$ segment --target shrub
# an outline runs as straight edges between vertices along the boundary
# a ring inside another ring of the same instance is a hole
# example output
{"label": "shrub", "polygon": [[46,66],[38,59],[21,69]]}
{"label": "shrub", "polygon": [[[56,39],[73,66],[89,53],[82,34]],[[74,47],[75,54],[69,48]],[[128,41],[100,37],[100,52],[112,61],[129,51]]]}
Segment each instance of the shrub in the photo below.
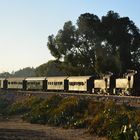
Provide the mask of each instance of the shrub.
{"label": "shrub", "polygon": [[25,114],[23,118],[24,119],[32,123],[41,123],[43,124],[48,123],[54,125],[60,125],[66,127],[73,127],[77,128],[80,127],[84,127],[85,123],[84,119],[87,115],[87,111],[88,101],[84,100],[85,99],[80,99],[76,97],[67,97],[63,98],[60,96],[56,96],[56,95],[40,103],[37,107],[32,109],[31,112]]}
{"label": "shrub", "polygon": [[42,99],[35,97],[29,97],[25,99],[20,101],[17,101],[10,106],[9,110],[9,114],[12,115],[21,115],[30,111],[31,109],[36,107],[42,100]]}
{"label": "shrub", "polygon": [[88,106],[88,115],[94,116],[99,113],[103,111],[104,110],[104,106],[103,102],[94,101],[90,100]]}
{"label": "shrub", "polygon": [[50,116],[49,123],[57,125],[62,125],[68,127],[70,127],[68,126],[78,128],[80,127],[84,127],[85,123],[84,125],[84,117],[86,116],[86,112],[88,103],[86,100],[80,99],[76,97],[70,97],[66,98],[62,99],[63,100],[59,103],[58,107],[51,111]]}
{"label": "shrub", "polygon": [[11,102],[8,102],[10,101],[4,98],[0,98],[0,114],[3,115],[7,115],[8,110],[7,112],[9,105],[10,107]]}
{"label": "shrub", "polygon": [[34,108],[28,113],[26,113],[23,117],[23,119],[28,121],[32,123],[39,123],[44,124],[48,122],[50,112],[55,108],[56,108],[59,102],[61,101],[62,97],[57,95],[53,96],[43,101]]}
{"label": "shrub", "polygon": [[89,125],[89,131],[90,133],[94,133],[100,136],[107,136],[112,139],[117,140],[121,140],[119,139],[126,140],[133,140],[134,138],[137,139],[140,135],[140,119],[139,114],[138,116],[139,111],[135,111],[134,109],[130,108],[127,106],[121,105],[117,105],[113,102],[110,101],[105,103],[104,108],[101,112],[99,111],[96,115],[91,121],[91,125]]}

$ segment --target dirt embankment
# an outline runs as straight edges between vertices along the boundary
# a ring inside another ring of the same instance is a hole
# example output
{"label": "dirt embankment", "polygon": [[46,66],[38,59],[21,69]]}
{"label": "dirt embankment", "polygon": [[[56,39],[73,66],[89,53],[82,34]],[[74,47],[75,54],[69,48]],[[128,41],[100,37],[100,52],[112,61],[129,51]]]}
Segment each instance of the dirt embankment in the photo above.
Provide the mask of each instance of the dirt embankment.
{"label": "dirt embankment", "polygon": [[86,133],[86,130],[84,129],[66,129],[58,127],[54,127],[46,125],[32,124],[24,122],[21,119],[17,118],[13,118],[11,119],[1,119],[0,122],[0,140],[106,140],[105,138],[101,138],[94,136],[89,135],[91,134]]}

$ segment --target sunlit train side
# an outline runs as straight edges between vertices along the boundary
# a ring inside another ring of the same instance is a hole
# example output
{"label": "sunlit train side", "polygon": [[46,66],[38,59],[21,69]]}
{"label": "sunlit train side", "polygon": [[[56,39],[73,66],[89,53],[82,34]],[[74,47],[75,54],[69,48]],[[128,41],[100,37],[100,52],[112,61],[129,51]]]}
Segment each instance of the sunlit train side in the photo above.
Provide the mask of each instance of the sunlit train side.
{"label": "sunlit train side", "polygon": [[46,77],[29,77],[25,79],[26,83],[26,90],[39,90],[46,91],[47,89],[47,84]]}
{"label": "sunlit train side", "polygon": [[68,78],[68,91],[83,92],[93,93],[92,92],[93,87],[94,89],[94,82],[93,84],[94,78],[93,76],[71,76],[69,77]]}
{"label": "sunlit train side", "polygon": [[67,78],[69,77],[65,76],[60,76],[62,77],[58,76],[60,77],[49,77],[45,78],[47,79],[47,91],[68,91],[68,82]]}
{"label": "sunlit train side", "polygon": [[7,89],[14,89],[25,90],[26,89],[26,85],[25,78],[7,78]]}
{"label": "sunlit train side", "polygon": [[107,73],[109,74],[105,74],[102,78],[96,79],[94,81],[94,86],[93,93],[98,93],[99,94],[103,93],[108,94],[114,94],[115,84],[115,79],[112,73]]}
{"label": "sunlit train side", "polygon": [[128,72],[124,74],[123,78],[118,78],[116,79],[116,83],[115,90],[117,91],[115,91],[118,96],[118,94],[131,95],[133,91],[131,90],[134,89],[134,85],[135,75],[138,73],[135,71],[128,71]]}
{"label": "sunlit train side", "polygon": [[135,95],[140,96],[140,74],[133,70],[130,70],[125,73],[123,78],[114,78],[113,74],[111,73],[105,74],[102,78],[98,78],[94,76],[69,76],[47,77],[37,77],[17,78],[0,78],[0,89],[9,89],[26,90],[35,91],[33,90],[46,91],[59,91],[72,92],[76,92],[81,93],[79,92],[98,94],[107,94],[126,95]]}
{"label": "sunlit train side", "polygon": [[127,71],[124,75],[123,78],[117,78],[116,81],[115,92],[118,96],[120,94],[127,95],[140,95],[140,77],[139,73],[136,72],[138,71],[131,70]]}

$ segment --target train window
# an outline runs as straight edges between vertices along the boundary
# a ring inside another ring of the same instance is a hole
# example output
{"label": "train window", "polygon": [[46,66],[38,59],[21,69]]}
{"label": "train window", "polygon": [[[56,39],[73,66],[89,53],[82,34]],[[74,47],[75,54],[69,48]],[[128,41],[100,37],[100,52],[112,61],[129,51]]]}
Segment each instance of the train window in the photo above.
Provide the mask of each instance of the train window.
{"label": "train window", "polygon": [[40,82],[38,82],[38,85],[40,85]]}
{"label": "train window", "polygon": [[84,82],[81,82],[81,86],[85,85],[84,84]]}
{"label": "train window", "polygon": [[19,83],[15,82],[12,82],[13,85],[14,83],[14,85]]}
{"label": "train window", "polygon": [[84,82],[69,82],[69,85],[74,86],[83,86],[84,84]]}
{"label": "train window", "polygon": [[83,86],[85,84],[82,82],[71,82],[70,85],[75,86],[73,85],[79,86]]}
{"label": "train window", "polygon": [[70,82],[69,85],[74,86],[75,83],[74,82]]}
{"label": "train window", "polygon": [[31,85],[33,83],[30,82],[27,84]]}

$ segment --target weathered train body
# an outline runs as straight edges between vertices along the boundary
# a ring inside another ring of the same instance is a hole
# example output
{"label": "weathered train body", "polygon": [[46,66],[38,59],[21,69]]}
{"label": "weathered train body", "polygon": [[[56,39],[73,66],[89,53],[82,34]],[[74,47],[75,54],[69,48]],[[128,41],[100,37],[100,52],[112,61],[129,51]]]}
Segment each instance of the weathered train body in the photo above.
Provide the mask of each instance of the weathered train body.
{"label": "weathered train body", "polygon": [[115,86],[115,79],[112,73],[107,73],[109,74],[105,74],[102,78],[99,79],[95,79],[94,82],[94,87],[93,92],[95,93],[102,94],[100,93],[107,94],[113,94]]}
{"label": "weathered train body", "polygon": [[63,76],[65,77],[47,77],[47,90],[50,91],[68,91],[68,83],[67,76]]}
{"label": "weathered train body", "polygon": [[26,83],[26,90],[44,90],[44,92],[47,88],[47,84],[46,77],[30,77],[25,79]]}
{"label": "weathered train body", "polygon": [[92,92],[92,88],[94,88],[94,82],[93,84],[94,78],[93,76],[72,76],[68,78],[68,91],[82,92],[86,92],[91,93]]}
{"label": "weathered train body", "polygon": [[112,73],[105,74],[102,78],[98,78],[94,76],[71,76],[47,77],[38,77],[18,78],[0,78],[0,89],[13,89],[24,90],[28,90],[33,91],[31,90],[50,91],[56,91],[75,92],[79,92],[99,94],[107,94],[126,95],[135,95],[140,96],[140,73],[135,72],[137,71],[130,70],[125,73],[123,77],[119,78],[115,78]]}
{"label": "weathered train body", "polygon": [[129,95],[140,95],[140,77],[139,73],[136,72],[138,71],[131,70],[127,71],[124,75],[123,78],[117,78],[116,81],[115,92],[118,96],[118,94]]}
{"label": "weathered train body", "polygon": [[25,78],[8,78],[7,81],[7,89],[20,89],[25,90],[26,88]]}

